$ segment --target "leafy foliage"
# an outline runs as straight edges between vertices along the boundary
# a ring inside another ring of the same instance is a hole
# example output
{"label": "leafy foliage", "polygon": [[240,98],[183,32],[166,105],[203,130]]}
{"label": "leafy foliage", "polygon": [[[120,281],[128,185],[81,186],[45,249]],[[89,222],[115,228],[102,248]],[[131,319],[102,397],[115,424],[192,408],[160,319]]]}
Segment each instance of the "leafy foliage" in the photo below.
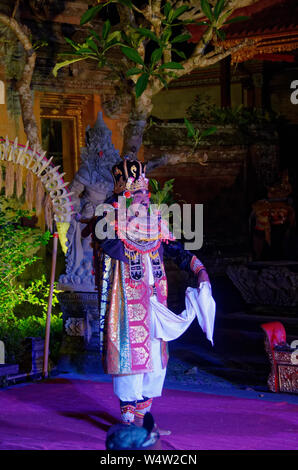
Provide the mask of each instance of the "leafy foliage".
{"label": "leafy foliage", "polygon": [[[22,217],[29,218],[34,214],[19,209],[19,202],[0,196],[0,339],[5,342],[6,354],[6,360],[12,362],[18,361],[22,354],[22,340],[28,336],[44,336],[49,287],[45,277],[32,281],[27,287],[20,282],[20,277],[38,258],[36,254],[41,245],[48,244],[50,232],[43,233],[38,229],[21,226]],[[51,343],[52,359],[57,357],[58,349],[62,333],[62,321],[61,314],[52,315],[51,330]],[[53,307],[59,305],[55,289],[53,297]],[[25,306],[30,305],[30,314],[24,318]]]}
{"label": "leafy foliage", "polygon": [[48,243],[50,232],[43,233],[38,229],[34,229],[22,226],[21,221],[22,217],[30,217],[31,214],[26,211],[18,210],[14,212],[9,201],[3,197],[0,197],[0,293],[0,315],[8,315],[13,313],[14,309],[24,294],[21,287],[17,282],[18,277],[24,272],[26,268],[33,264],[39,258],[34,254],[39,247]]}
{"label": "leafy foliage", "polygon": [[280,122],[280,116],[272,111],[270,112],[255,108],[247,108],[242,105],[230,108],[223,108],[211,103],[210,97],[202,95],[197,95],[192,105],[187,110],[188,117],[194,121],[198,121],[204,125],[212,124],[219,125],[232,125],[238,127],[244,127],[250,125],[262,125],[268,123]]}
{"label": "leafy foliage", "polygon": [[[161,218],[165,220],[169,225],[171,232],[176,234],[181,233],[181,216],[178,221],[176,217],[174,218],[172,213],[169,214],[167,208],[174,204],[179,203],[175,198],[174,191],[174,183],[175,179],[170,179],[164,183],[162,188],[160,184],[156,179],[153,178],[149,180],[151,189],[150,203],[155,204],[160,212]],[[180,202],[184,201],[179,201]]]}
{"label": "leafy foliage", "polygon": [[[6,362],[11,363],[19,363],[21,360],[24,352],[23,347],[23,340],[27,337],[44,337],[46,321],[46,315],[42,313],[42,316],[32,315],[25,318],[18,318],[14,316],[0,318],[0,337],[5,345]],[[51,360],[55,363],[57,362],[59,355],[59,350],[62,337],[62,327],[63,323],[62,318],[62,313],[51,315],[51,327],[50,348]]]}
{"label": "leafy foliage", "polygon": [[193,150],[197,148],[200,143],[207,137],[211,135],[217,131],[217,128],[214,126],[202,131],[199,129],[195,129],[193,125],[185,118],[184,117],[184,122],[186,126],[188,133],[188,137],[192,138],[194,142]]}
{"label": "leafy foliage", "polygon": [[240,16],[228,19],[233,13],[233,9],[225,11],[226,3],[228,3],[224,0],[218,0],[214,7],[206,0],[201,0],[201,8],[207,19],[198,24],[205,25],[213,30],[220,40],[224,40],[226,36],[225,32],[221,28],[231,23],[248,20],[250,18],[246,16]]}
{"label": "leafy foliage", "polygon": [[[65,54],[67,59],[56,64],[53,70],[54,75],[57,75],[58,70],[71,64],[86,59],[92,59],[98,61],[98,67],[108,66],[119,74],[118,78],[123,79],[123,71],[127,80],[133,81],[136,98],[139,98],[154,79],[158,79],[164,88],[168,86],[169,81],[177,77],[175,70],[184,70],[183,60],[187,59],[185,52],[178,47],[191,38],[191,34],[184,29],[186,25],[191,24],[205,25],[207,29],[211,31],[214,36],[224,39],[224,32],[220,29],[231,22],[247,19],[243,16],[229,20],[229,16],[233,13],[233,9],[226,10],[227,0],[218,0],[214,7],[206,0],[200,0],[199,4],[202,12],[206,16],[206,20],[199,22],[192,18],[193,5],[189,2],[176,7],[176,2],[166,1],[161,8],[158,27],[151,12],[151,18],[148,22],[149,8],[139,9],[131,0],[107,0],[89,8],[81,17],[81,25],[90,25],[99,13],[111,4],[128,9],[132,18],[136,11],[140,21],[132,21],[123,28],[119,24],[119,29],[112,28],[109,19],[104,22],[101,32],[99,33],[89,28],[89,35],[83,43],[77,43],[65,37],[66,42],[71,46],[71,50]],[[110,52],[112,48],[118,48],[126,60],[119,62],[118,66],[110,61]],[[181,58],[181,62],[172,60],[172,53]],[[151,47],[146,48],[149,42]],[[127,67],[127,58],[129,63]]]}
{"label": "leafy foliage", "polygon": [[175,203],[176,202],[174,198],[173,192],[173,188],[175,179],[171,179],[165,182],[165,183],[162,189],[160,185],[160,184],[156,179],[152,178],[150,181],[151,193],[150,202],[159,206],[162,204],[165,204],[170,205]]}

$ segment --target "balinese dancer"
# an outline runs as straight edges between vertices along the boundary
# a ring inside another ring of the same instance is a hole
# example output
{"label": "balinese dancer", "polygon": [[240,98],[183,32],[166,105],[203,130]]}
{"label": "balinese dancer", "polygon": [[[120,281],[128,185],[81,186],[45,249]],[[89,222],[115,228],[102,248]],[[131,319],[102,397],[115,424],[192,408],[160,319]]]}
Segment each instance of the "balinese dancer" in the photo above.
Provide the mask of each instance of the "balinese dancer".
{"label": "balinese dancer", "polygon": [[[212,341],[215,304],[211,294],[211,288],[207,272],[200,260],[190,252],[183,249],[182,244],[173,240],[165,222],[150,210],[150,194],[148,188],[148,180],[145,176],[145,165],[138,161],[123,160],[112,169],[115,184],[114,195],[107,202],[115,218],[115,226],[116,237],[103,239],[101,230],[109,209],[98,217],[95,226],[95,272],[99,295],[100,325],[100,338],[105,372],[112,375],[114,392],[120,400],[121,419],[123,423],[142,425],[144,415],[151,407],[153,398],[161,396],[168,358],[167,342],[178,337],[185,331],[196,316],[207,337]],[[163,260],[164,256],[171,257],[181,269],[193,271],[197,276],[198,288],[188,288],[186,292],[186,310],[180,315],[176,315],[167,308],[167,280]],[[126,204],[123,211],[119,204],[119,195],[125,197]],[[113,226],[113,217],[110,224],[109,231]],[[123,215],[127,218],[123,224]]]}

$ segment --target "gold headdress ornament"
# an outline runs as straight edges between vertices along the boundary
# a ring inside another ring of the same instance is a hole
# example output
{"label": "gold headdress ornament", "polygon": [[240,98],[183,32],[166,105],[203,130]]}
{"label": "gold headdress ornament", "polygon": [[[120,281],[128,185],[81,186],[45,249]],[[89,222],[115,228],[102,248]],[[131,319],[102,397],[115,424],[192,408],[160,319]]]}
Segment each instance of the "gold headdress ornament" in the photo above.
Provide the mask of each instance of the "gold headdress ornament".
{"label": "gold headdress ornament", "polygon": [[125,159],[119,163],[112,168],[112,173],[114,181],[114,193],[118,194],[126,190],[133,192],[139,190],[143,189],[148,190],[149,182],[145,175],[146,164],[136,160],[130,160]]}

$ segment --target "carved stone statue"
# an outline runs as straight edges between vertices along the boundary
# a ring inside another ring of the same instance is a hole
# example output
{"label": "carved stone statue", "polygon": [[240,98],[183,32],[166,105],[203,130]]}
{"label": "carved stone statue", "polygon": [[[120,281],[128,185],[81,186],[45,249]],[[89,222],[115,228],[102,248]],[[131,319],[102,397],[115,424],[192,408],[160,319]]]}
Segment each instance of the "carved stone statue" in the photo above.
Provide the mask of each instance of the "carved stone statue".
{"label": "carved stone statue", "polygon": [[86,147],[83,148],[81,154],[82,163],[70,186],[70,190],[73,194],[72,197],[73,207],[76,215],[72,220],[67,235],[68,242],[67,243],[68,248],[66,256],[66,273],[60,276],[59,281],[59,288],[65,291],[94,292],[95,288],[94,277],[92,274],[92,261],[93,251],[91,245],[91,236],[82,239],[82,232],[86,225],[79,222],[80,219],[89,219],[93,217],[97,205],[103,203],[113,189],[113,181],[111,173],[111,167],[120,160],[119,152],[115,149],[111,141],[111,132],[107,127],[102,117],[102,113],[99,112],[94,128],[87,127],[86,132]]}
{"label": "carved stone statue", "polygon": [[271,305],[275,307],[296,307],[298,303],[298,278],[297,269],[298,263],[295,242],[295,213],[290,196],[292,189],[288,179],[288,175],[285,171],[281,182],[267,188],[268,198],[254,202],[253,209],[250,219],[250,224],[254,261],[246,265],[232,265],[227,267],[227,275],[240,292],[243,298],[248,304],[263,305]]}
{"label": "carved stone statue", "polygon": [[253,253],[256,260],[273,260],[292,259],[295,251],[295,247],[290,245],[293,240],[293,236],[295,224],[295,212],[289,198],[292,189],[288,179],[288,174],[286,170],[283,175],[282,182],[274,185],[268,188],[268,195],[267,199],[257,201],[252,205],[253,210],[250,219],[251,231],[253,246]]}
{"label": "carved stone statue", "polygon": [[[62,368],[74,367],[81,372],[90,372],[97,373],[100,369],[100,362],[98,354],[99,346],[99,322],[98,295],[95,289],[95,278],[93,274],[93,249],[91,245],[91,235],[86,236],[86,224],[81,222],[90,220],[94,215],[97,206],[113,193],[114,183],[111,170],[113,166],[121,160],[119,153],[114,147],[111,141],[111,132],[105,124],[101,112],[99,112],[94,128],[86,127],[86,146],[82,150],[81,155],[82,163],[70,186],[72,197],[73,209],[75,213],[71,221],[67,234],[66,273],[60,276],[58,286],[63,292],[58,294],[61,309],[63,313],[64,332],[62,344],[60,351],[60,364]],[[165,164],[168,159],[167,155],[153,159],[148,163],[149,171],[159,165]]]}

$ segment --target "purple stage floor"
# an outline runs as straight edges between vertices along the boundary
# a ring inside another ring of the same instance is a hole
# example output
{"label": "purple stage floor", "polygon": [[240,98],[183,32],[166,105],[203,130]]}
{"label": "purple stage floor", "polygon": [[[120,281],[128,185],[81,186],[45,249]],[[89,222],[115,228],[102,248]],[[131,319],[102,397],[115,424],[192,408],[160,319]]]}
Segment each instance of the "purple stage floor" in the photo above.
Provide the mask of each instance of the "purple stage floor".
{"label": "purple stage floor", "polygon": [[[0,391],[1,412],[0,417],[0,450],[48,450],[58,449],[67,450],[103,450],[105,446],[105,437],[107,429],[118,420],[118,401],[113,395],[111,383],[97,382],[86,380],[55,378],[43,382],[16,386]],[[155,400],[151,412],[162,429],[171,429],[172,435],[162,437],[163,450],[294,450],[298,449],[298,405],[283,401],[275,402],[177,390],[165,390],[162,397]]]}

